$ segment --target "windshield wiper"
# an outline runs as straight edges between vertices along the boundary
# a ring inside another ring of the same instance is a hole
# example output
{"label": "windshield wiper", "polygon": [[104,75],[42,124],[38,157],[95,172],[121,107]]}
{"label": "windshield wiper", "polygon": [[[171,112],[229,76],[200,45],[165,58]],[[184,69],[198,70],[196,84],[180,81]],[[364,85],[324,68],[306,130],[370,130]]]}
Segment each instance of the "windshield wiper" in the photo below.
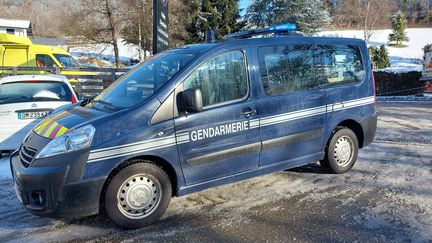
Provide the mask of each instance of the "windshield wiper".
{"label": "windshield wiper", "polygon": [[116,111],[120,110],[120,108],[119,108],[112,104],[112,103],[101,100],[94,100],[93,103],[99,103],[103,105],[107,110]]}
{"label": "windshield wiper", "polygon": [[84,107],[89,104],[90,104],[92,100],[97,96],[95,94],[94,96],[86,98],[85,99],[81,101],[80,106]]}

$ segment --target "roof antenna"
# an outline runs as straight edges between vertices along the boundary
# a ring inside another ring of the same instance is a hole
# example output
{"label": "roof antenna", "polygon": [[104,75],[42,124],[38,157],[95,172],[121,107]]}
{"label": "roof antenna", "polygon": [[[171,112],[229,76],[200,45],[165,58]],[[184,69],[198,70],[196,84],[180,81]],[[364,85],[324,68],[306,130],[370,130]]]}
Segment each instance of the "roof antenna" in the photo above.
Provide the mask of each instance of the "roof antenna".
{"label": "roof antenna", "polygon": [[215,30],[211,29],[209,29],[206,31],[205,40],[208,43],[215,43],[216,41],[216,34]]}

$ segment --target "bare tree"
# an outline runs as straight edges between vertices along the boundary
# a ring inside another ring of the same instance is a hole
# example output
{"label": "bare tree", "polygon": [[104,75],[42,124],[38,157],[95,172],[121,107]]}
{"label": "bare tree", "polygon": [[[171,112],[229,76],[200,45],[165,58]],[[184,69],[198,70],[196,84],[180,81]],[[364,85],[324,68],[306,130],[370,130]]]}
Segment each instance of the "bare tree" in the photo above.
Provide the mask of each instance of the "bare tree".
{"label": "bare tree", "polygon": [[[152,29],[153,24],[152,11],[152,0],[125,0],[124,2],[128,5],[127,17],[124,28],[122,30],[121,34],[125,42],[134,44],[140,46],[144,53],[151,52],[152,50],[152,40],[153,36]],[[168,28],[169,34],[169,42],[170,46],[184,45],[189,36],[186,27],[188,20],[188,14],[189,9],[185,0],[169,0],[169,24]]]}
{"label": "bare tree", "polygon": [[108,44],[112,46],[114,51],[115,61],[116,66],[119,67],[121,63],[120,62],[118,43],[125,16],[125,12],[124,3],[119,0],[82,0],[82,4],[80,8],[77,9],[75,13],[71,15],[69,21],[65,21],[65,24],[75,23],[74,25],[69,27],[70,31],[69,34],[75,36],[78,41],[84,43]]}
{"label": "bare tree", "polygon": [[124,23],[125,25],[121,32],[122,37],[126,43],[131,43],[137,45],[139,49],[140,55],[140,60],[146,59],[146,53],[151,52],[152,48],[152,20],[153,22],[152,13],[152,0],[125,0],[126,7],[128,10],[126,14],[126,19]]}
{"label": "bare tree", "polygon": [[396,4],[395,0],[383,0],[379,1],[371,0],[345,0],[340,2],[339,7],[337,11],[342,17],[338,18],[339,23],[336,24],[346,28],[359,28],[363,29],[364,35],[364,41],[369,42],[372,35],[374,29],[378,27],[388,27],[390,24],[390,17],[392,13],[396,10]]}
{"label": "bare tree", "polygon": [[392,13],[396,7],[395,2],[391,0],[383,0],[379,1],[369,0],[364,0],[363,3],[364,11],[359,11],[360,15],[359,16],[363,23],[364,39],[368,44],[372,35],[373,31],[379,22],[382,21],[384,15],[384,19],[388,19],[384,22],[387,22]]}

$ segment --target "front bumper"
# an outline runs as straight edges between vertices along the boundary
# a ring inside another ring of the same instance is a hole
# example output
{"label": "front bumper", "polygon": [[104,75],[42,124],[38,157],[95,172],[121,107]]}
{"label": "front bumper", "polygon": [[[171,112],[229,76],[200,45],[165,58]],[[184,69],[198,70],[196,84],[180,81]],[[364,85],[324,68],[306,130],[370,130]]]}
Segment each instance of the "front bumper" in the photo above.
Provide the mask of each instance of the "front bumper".
{"label": "front bumper", "polygon": [[[55,217],[74,218],[97,214],[99,210],[100,195],[106,178],[105,177],[82,179],[87,164],[88,152],[80,151],[51,157],[42,159],[33,159],[30,164],[23,163],[18,150],[10,156],[10,164],[17,196],[25,208],[35,214],[50,217]],[[45,142],[40,140],[43,139],[34,134],[30,141],[37,141],[35,142],[28,142],[22,146],[30,146],[36,150],[39,150]]]}

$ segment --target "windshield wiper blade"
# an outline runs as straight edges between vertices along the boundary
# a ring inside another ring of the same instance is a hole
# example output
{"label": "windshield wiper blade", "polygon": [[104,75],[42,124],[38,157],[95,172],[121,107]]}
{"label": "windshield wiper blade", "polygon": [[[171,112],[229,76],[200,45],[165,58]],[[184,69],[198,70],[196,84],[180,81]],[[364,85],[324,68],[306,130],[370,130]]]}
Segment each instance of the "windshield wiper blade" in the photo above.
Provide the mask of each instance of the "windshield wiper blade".
{"label": "windshield wiper blade", "polygon": [[119,108],[112,104],[112,103],[101,100],[95,100],[92,102],[97,103],[99,103],[103,105],[106,109],[114,111],[117,111],[121,109]]}
{"label": "windshield wiper blade", "polygon": [[84,107],[85,106],[86,106],[91,103],[96,96],[96,95],[89,97],[84,99],[84,100],[81,101],[80,106]]}

